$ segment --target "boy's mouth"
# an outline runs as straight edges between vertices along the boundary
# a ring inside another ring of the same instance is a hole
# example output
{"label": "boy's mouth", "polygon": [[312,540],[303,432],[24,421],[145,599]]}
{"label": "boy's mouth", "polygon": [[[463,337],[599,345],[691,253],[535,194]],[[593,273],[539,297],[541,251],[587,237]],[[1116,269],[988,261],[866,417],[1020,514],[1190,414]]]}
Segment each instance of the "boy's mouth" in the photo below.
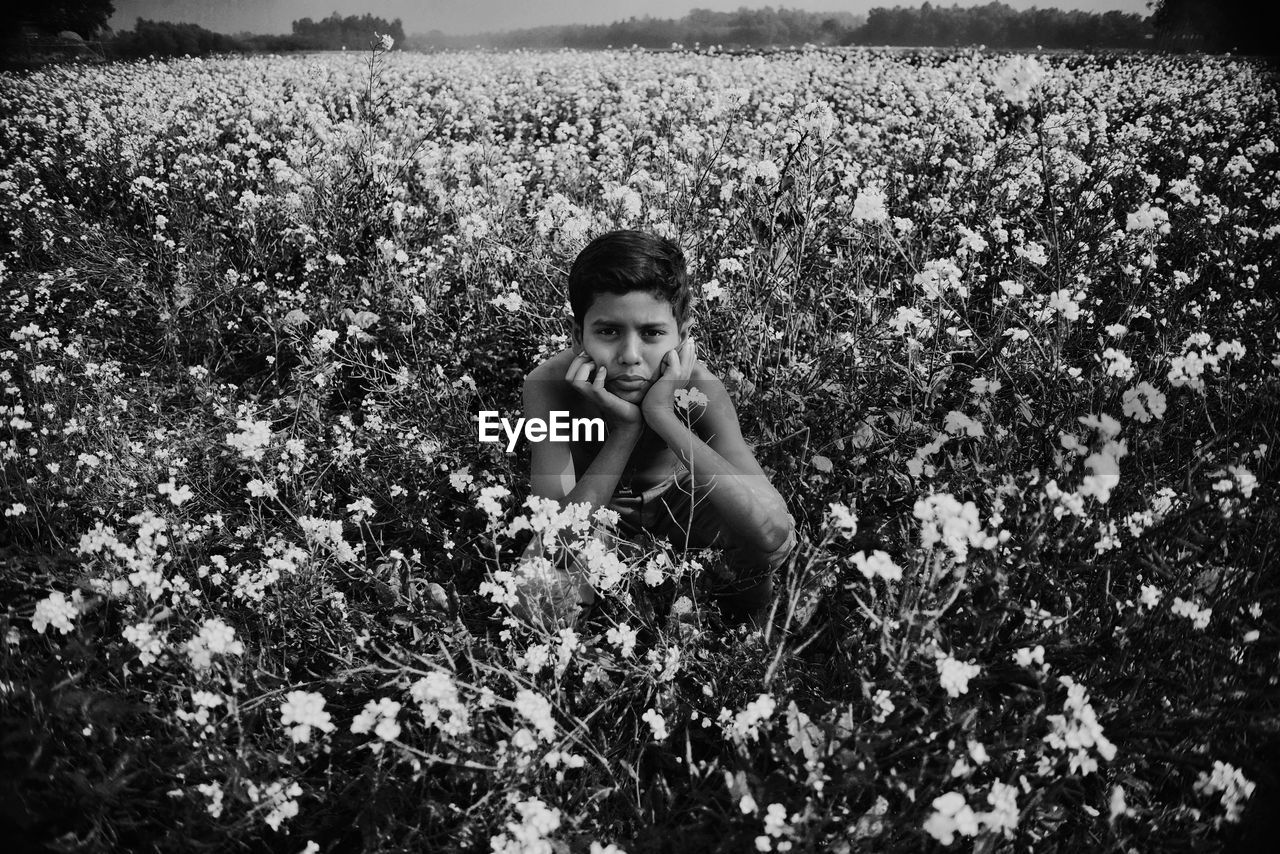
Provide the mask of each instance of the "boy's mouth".
{"label": "boy's mouth", "polygon": [[637,390],[643,387],[647,381],[643,378],[635,376],[627,375],[613,378],[608,382],[615,387],[624,390]]}

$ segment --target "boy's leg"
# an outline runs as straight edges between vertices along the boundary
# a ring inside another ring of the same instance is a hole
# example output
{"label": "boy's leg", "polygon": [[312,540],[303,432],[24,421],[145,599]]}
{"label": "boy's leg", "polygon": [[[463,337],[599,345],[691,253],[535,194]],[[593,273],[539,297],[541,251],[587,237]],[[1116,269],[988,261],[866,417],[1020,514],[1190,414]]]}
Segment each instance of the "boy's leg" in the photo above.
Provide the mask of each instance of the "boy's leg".
{"label": "boy's leg", "polygon": [[[520,603],[516,612],[522,616],[554,622],[572,621],[580,611],[588,608],[596,601],[595,591],[589,582],[590,572],[579,557],[562,548],[553,555],[548,554],[540,535],[534,535],[517,563],[517,573],[520,577]],[[608,506],[620,515],[617,528],[596,526],[593,535],[613,548],[621,536],[629,536],[641,528],[641,500],[637,498],[615,498]]]}
{"label": "boy's leg", "polygon": [[560,548],[554,555],[548,553],[539,534],[535,534],[517,562],[516,572],[519,601],[513,609],[517,615],[528,621],[550,625],[566,622],[572,623],[580,611],[594,603],[594,592],[574,558]]}
{"label": "boy's leg", "polygon": [[797,543],[793,518],[788,539],[774,551],[766,552],[751,548],[729,530],[722,517],[711,502],[706,490],[695,487],[689,472],[683,472],[674,485],[660,497],[661,512],[657,514],[654,533],[668,538],[678,548],[715,548],[724,551],[728,577],[716,581],[714,594],[720,601],[723,609],[732,619],[755,618],[772,602],[774,574],[786,561]]}

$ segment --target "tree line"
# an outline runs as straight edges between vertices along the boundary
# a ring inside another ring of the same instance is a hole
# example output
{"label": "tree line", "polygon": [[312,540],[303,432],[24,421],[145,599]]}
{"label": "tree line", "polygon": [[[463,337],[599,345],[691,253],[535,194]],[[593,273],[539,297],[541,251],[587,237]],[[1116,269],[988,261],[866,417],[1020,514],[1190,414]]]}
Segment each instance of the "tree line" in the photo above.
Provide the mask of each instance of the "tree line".
{"label": "tree line", "polygon": [[1149,46],[1153,33],[1149,19],[1136,14],[1113,11],[1100,13],[1052,8],[1034,8],[1018,11],[1004,3],[993,2],[977,7],[935,6],[927,2],[919,7],[876,8],[871,10],[864,24],[848,33],[842,43],[852,45],[929,46],[960,46],[983,45],[992,48],[1137,48]]}
{"label": "tree line", "polygon": [[374,33],[392,35],[397,48],[405,44],[405,35],[400,18],[391,21],[368,14],[360,16],[343,16],[335,13],[321,20],[306,18],[292,22],[292,33],[285,35],[260,35],[244,33],[235,36],[212,32],[196,25],[138,19],[133,30],[120,32],[105,44],[108,55],[123,58],[153,56],[195,56],[226,52],[282,52],[316,50],[369,50],[375,39]]}
{"label": "tree line", "polygon": [[24,30],[49,35],[70,30],[90,40],[100,36],[103,52],[110,57],[203,55],[226,52],[278,52],[327,49],[368,50],[376,33],[392,35],[397,48],[434,49],[482,47],[603,49],[636,46],[647,48],[694,47],[758,48],[803,45],[986,46],[990,48],[1048,48],[1103,49],[1152,47],[1157,49],[1227,51],[1275,55],[1278,45],[1255,12],[1260,0],[1156,0],[1151,17],[1113,11],[1101,13],[1047,8],[1016,10],[1001,1],[968,7],[935,5],[876,7],[864,19],[848,13],[820,13],[773,7],[722,12],[696,8],[683,18],[632,17],[609,24],[553,26],[461,36],[434,32],[406,37],[400,18],[390,21],[369,14],[297,20],[288,35],[222,34],[196,25],[138,19],[133,29],[111,34],[105,25],[113,10],[110,0],[14,0],[13,13],[0,21],[0,42],[9,52],[21,46]]}
{"label": "tree line", "polygon": [[497,48],[567,48],[590,49],[622,48],[634,46],[645,48],[670,48],[674,43],[687,47],[717,45],[728,47],[756,47],[811,44],[837,44],[863,20],[847,12],[817,13],[795,9],[775,8],[749,9],[744,7],[730,13],[696,8],[682,18],[631,17],[608,24],[550,26],[464,36],[449,35],[436,31],[410,38],[409,46],[421,49],[460,48],[479,46]]}
{"label": "tree line", "polygon": [[681,19],[635,17],[605,25],[576,25],[534,28],[472,36],[449,36],[437,31],[410,38],[410,46],[422,49],[483,46],[497,48],[595,48],[622,47],[665,48],[677,44],[686,47],[717,45],[728,48],[760,48],[808,44],[827,45],[963,46],[982,45],[992,48],[1137,48],[1150,46],[1153,34],[1149,19],[1133,13],[1069,11],[1049,8],[1019,11],[999,1],[976,7],[935,6],[927,2],[919,7],[873,8],[864,19],[845,13],[817,13],[769,7],[721,13],[698,8]]}

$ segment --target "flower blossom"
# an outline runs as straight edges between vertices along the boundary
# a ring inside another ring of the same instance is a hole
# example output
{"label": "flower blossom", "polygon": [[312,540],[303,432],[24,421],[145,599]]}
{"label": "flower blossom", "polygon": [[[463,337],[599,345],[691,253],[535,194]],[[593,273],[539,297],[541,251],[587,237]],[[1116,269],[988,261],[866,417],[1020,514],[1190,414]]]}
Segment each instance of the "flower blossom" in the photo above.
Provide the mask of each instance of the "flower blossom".
{"label": "flower blossom", "polygon": [[998,542],[997,538],[985,534],[979,521],[977,507],[972,501],[961,503],[948,493],[938,493],[919,500],[914,505],[913,514],[921,523],[922,545],[928,550],[941,543],[949,549],[957,562],[966,562],[970,546],[989,550],[994,549]]}
{"label": "flower blossom", "polygon": [[401,734],[401,728],[396,719],[402,707],[400,703],[385,697],[375,701],[368,701],[361,712],[352,722],[350,730],[353,734],[364,734],[371,731],[382,741],[394,741]]}
{"label": "flower blossom", "polygon": [[959,661],[949,654],[945,654],[938,652],[935,665],[939,675],[940,683],[950,697],[955,698],[963,693],[967,693],[969,680],[981,673],[981,668],[975,664]]}
{"label": "flower blossom", "polygon": [[54,591],[47,597],[36,604],[32,620],[32,629],[43,635],[47,627],[52,626],[62,634],[67,634],[73,630],[73,621],[78,612],[79,591],[74,591],[71,601],[60,591]]}
{"label": "flower blossom", "polygon": [[290,728],[290,736],[295,743],[306,743],[310,741],[312,727],[326,733],[335,729],[329,713],[324,711],[325,699],[319,692],[291,691],[282,705],[280,711],[282,724]]}

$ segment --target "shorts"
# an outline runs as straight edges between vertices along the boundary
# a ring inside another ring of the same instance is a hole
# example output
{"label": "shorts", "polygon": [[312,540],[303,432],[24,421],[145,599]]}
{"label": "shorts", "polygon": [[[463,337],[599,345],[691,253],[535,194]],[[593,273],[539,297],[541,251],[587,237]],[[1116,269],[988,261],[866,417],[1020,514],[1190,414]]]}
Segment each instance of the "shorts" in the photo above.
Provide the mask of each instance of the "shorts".
{"label": "shorts", "polygon": [[707,487],[696,487],[687,468],[681,466],[670,477],[648,490],[632,495],[617,491],[607,507],[619,513],[618,534],[630,538],[644,531],[659,539],[667,539],[677,551],[708,548],[722,551],[725,559],[721,577],[711,579],[714,595],[731,601],[738,608],[751,611],[768,604],[772,596],[772,581],[777,569],[784,564],[797,544],[794,519],[789,515],[790,531],[786,540],[776,550],[765,552],[751,548],[734,535],[710,500]]}

